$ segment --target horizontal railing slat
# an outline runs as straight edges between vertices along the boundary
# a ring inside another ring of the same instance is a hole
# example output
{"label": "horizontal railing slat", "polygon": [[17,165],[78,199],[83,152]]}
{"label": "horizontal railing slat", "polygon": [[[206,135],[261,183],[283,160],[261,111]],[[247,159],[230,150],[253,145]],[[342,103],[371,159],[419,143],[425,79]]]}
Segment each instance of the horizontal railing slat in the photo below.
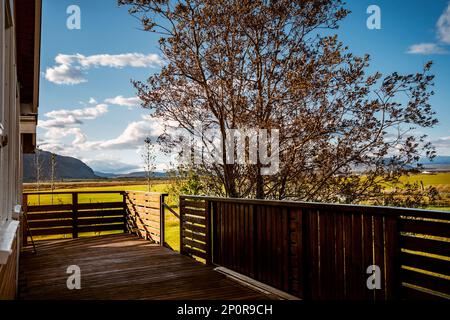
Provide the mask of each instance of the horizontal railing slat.
{"label": "horizontal railing slat", "polygon": [[81,233],[93,232],[110,231],[123,231],[123,224],[112,224],[108,225],[88,226],[79,226],[78,228],[78,232]]}
{"label": "horizontal railing slat", "polygon": [[428,253],[440,255],[450,257],[450,242],[441,241],[437,240],[421,238],[409,236],[402,236],[400,244],[402,248],[410,250]]}
{"label": "horizontal railing slat", "polygon": [[48,212],[67,211],[72,210],[72,205],[70,204],[67,204],[63,205],[38,205],[28,206],[27,208],[27,212],[33,213],[34,212]]}
{"label": "horizontal railing slat", "polygon": [[119,208],[123,208],[123,202],[100,202],[98,203],[78,203],[78,210],[101,209]]}
{"label": "horizontal railing slat", "polygon": [[72,220],[65,219],[67,220],[53,220],[33,221],[29,221],[28,224],[31,229],[38,228],[43,228],[62,227],[69,227],[73,224]]}
{"label": "horizontal railing slat", "polygon": [[78,219],[78,225],[81,226],[97,225],[102,224],[121,223],[125,222],[124,221],[124,217],[107,217],[105,218],[90,218]]}
{"label": "horizontal railing slat", "polygon": [[57,235],[61,235],[72,234],[73,228],[65,227],[63,228],[55,228],[35,229],[31,231],[31,232],[33,236],[42,236]]}
{"label": "horizontal railing slat", "polygon": [[44,213],[31,213],[27,215],[27,220],[29,221],[42,220],[61,219],[68,219],[72,218],[72,213],[70,212],[46,212]]}
{"label": "horizontal railing slat", "polygon": [[117,216],[123,216],[124,214],[124,210],[122,209],[114,209],[112,210],[105,210],[79,211],[78,214],[77,214],[79,218],[90,217],[98,217]]}
{"label": "horizontal railing slat", "polygon": [[183,245],[183,251],[188,254],[194,256],[204,259],[206,259],[207,256],[206,253],[198,250],[196,250],[190,247]]}
{"label": "horizontal railing slat", "polygon": [[439,259],[432,257],[402,252],[401,257],[402,264],[407,266],[416,268],[436,273],[450,277],[450,261]]}
{"label": "horizontal railing slat", "polygon": [[184,229],[181,233],[183,238],[191,238],[202,242],[206,242],[206,238],[204,234],[200,234],[192,232],[188,230]]}
{"label": "horizontal railing slat", "polygon": [[401,219],[400,222],[400,227],[399,227],[402,232],[419,234],[435,236],[440,237],[450,238],[450,223],[437,222],[417,220]]}
{"label": "horizontal railing slat", "polygon": [[402,282],[410,284],[441,293],[448,295],[450,295],[450,280],[444,279],[418,272],[409,270],[402,270]]}

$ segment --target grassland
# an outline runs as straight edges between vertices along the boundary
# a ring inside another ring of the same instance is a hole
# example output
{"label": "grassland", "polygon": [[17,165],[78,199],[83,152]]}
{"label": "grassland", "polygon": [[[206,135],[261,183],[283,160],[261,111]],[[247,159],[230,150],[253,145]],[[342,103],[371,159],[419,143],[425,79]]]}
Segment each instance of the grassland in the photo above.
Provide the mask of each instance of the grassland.
{"label": "grassland", "polygon": [[[130,182],[125,183],[118,181],[113,183],[109,182],[105,184],[104,182],[75,183],[71,182],[58,184],[56,192],[67,191],[79,192],[92,191],[123,191],[127,190],[132,191],[148,191],[148,187],[140,181],[134,183]],[[433,207],[427,208],[433,210],[441,210],[450,211],[450,173],[440,173],[432,175],[426,174],[419,174],[403,178],[404,182],[422,182],[425,187],[432,186],[436,188],[440,193],[441,198],[439,207]],[[175,250],[179,250],[179,221],[173,214],[166,210],[166,242]],[[58,204],[71,203],[71,195],[43,195],[39,196],[31,195],[28,200],[29,205],[35,205],[39,203],[42,205],[49,204]],[[110,202],[122,201],[120,195],[108,194],[83,194],[79,196],[79,203]],[[151,191],[165,193],[170,188],[170,181],[157,181],[151,186]],[[178,203],[169,203],[169,205],[178,213]],[[26,185],[27,191],[33,191],[33,185]]]}
{"label": "grassland", "polygon": [[[59,185],[55,192],[64,192],[68,191],[73,192],[79,192],[94,191],[98,192],[107,191],[149,191],[147,185],[139,184],[102,186],[96,187],[86,187],[76,186],[75,188],[72,182],[69,188],[63,184],[59,184]],[[165,219],[165,236],[167,244],[171,246],[175,250],[179,251],[179,220],[173,214],[166,210]],[[55,194],[53,195],[32,195],[28,196],[28,205],[64,204],[70,204],[72,200],[71,194]],[[118,202],[122,201],[122,197],[118,194],[80,194],[78,198],[78,203]],[[169,183],[159,183],[152,186],[150,191],[164,193],[168,190]],[[178,208],[177,204],[168,202],[175,212],[178,212]],[[26,191],[33,192],[33,188],[27,188]],[[96,234],[111,234],[108,232],[102,232]]]}

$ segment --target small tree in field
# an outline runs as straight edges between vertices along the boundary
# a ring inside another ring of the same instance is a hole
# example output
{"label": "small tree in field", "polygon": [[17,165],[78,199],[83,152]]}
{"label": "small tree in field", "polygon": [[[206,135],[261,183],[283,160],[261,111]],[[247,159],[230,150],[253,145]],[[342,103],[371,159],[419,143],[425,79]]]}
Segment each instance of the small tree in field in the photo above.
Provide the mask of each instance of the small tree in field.
{"label": "small tree in field", "polygon": [[146,138],[144,141],[144,148],[142,153],[141,156],[143,160],[144,164],[144,169],[146,174],[148,190],[150,193],[152,184],[151,185],[151,180],[153,177],[156,166],[155,162],[156,160],[155,148],[151,139],[152,138]]}
{"label": "small tree in field", "polygon": [[[37,147],[35,152],[34,159],[34,164],[36,183],[36,190],[39,194],[42,178],[43,180],[43,162],[41,158],[41,150]],[[40,196],[38,193],[38,203],[40,206]]]}
{"label": "small tree in field", "polygon": [[55,189],[56,172],[57,164],[57,155],[53,153],[52,152],[50,159],[50,180],[51,184],[52,200],[52,205],[53,203],[54,197],[53,193]]}
{"label": "small tree in field", "polygon": [[[265,176],[261,175],[262,160],[258,157],[256,164],[247,165],[227,163],[226,155],[235,152],[225,144],[221,145],[222,163],[213,162],[206,158],[195,169],[208,186],[208,193],[224,196],[354,203],[376,198],[383,202],[383,186],[401,184],[400,178],[421,156],[434,157],[434,147],[415,129],[433,127],[438,122],[428,101],[432,95],[433,77],[430,73],[431,63],[427,63],[421,72],[404,75],[395,72],[383,77],[380,73],[366,74],[370,59],[368,55],[355,57],[333,32],[349,12],[340,0],[143,0],[119,0],[119,4],[129,5],[131,14],[139,18],[144,30],[160,34],[160,47],[166,63],[160,72],[149,77],[147,81],[133,81],[144,107],[153,110],[153,117],[183,129],[195,136],[207,147],[211,142],[195,130],[195,123],[201,123],[206,130],[217,129],[225,140],[229,129],[279,129],[280,168],[276,174]],[[161,140],[169,151],[183,142],[165,134]]]}

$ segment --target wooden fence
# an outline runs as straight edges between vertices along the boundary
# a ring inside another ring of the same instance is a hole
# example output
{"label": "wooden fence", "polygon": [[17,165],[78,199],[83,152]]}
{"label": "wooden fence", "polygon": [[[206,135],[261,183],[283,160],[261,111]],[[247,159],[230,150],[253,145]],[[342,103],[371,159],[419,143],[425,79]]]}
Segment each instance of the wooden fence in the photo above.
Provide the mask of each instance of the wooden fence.
{"label": "wooden fence", "polygon": [[[149,240],[160,243],[164,228],[164,219],[160,218],[163,213],[163,203],[165,195],[141,192],[109,191],[97,191],[93,192],[58,192],[24,193],[23,207],[29,229],[23,231],[23,242],[25,246],[31,234],[35,239],[62,238],[77,238],[81,236],[92,236],[106,232],[110,233],[131,232]],[[57,204],[49,204],[50,196]],[[42,197],[44,205],[39,204]]]}
{"label": "wooden fence", "polygon": [[[180,196],[180,221],[181,253],[205,259],[207,263],[225,267],[303,299],[317,300],[326,299],[355,299],[374,300],[450,298],[450,213],[396,208],[273,201]],[[379,266],[380,289],[369,289],[367,282],[373,272],[369,266]]]}

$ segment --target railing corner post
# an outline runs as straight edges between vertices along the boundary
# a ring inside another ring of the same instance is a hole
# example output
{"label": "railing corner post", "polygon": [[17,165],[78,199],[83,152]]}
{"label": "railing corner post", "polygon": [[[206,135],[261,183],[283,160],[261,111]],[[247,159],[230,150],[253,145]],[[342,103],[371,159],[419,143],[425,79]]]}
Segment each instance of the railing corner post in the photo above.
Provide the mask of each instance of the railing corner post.
{"label": "railing corner post", "polygon": [[166,194],[161,194],[160,197],[160,246],[164,246],[165,242],[165,200]]}
{"label": "railing corner post", "polygon": [[73,226],[72,233],[72,238],[78,238],[78,193],[74,192],[73,194],[72,192],[72,224],[73,222],[72,228]]}
{"label": "railing corner post", "polygon": [[183,206],[183,200],[182,196],[179,196],[179,219],[180,223],[179,227],[180,233],[179,238],[180,244],[179,242],[180,254],[184,255],[185,254],[183,248],[183,221],[184,217]]}
{"label": "railing corner post", "polygon": [[28,230],[27,226],[28,222],[26,221],[28,208],[28,194],[23,194],[22,209],[23,214],[22,215],[20,218],[21,219],[22,237],[22,246],[27,246],[28,242]]}
{"label": "railing corner post", "polygon": [[211,215],[211,206],[212,202],[210,200],[206,200],[205,203],[205,215],[206,235],[206,264],[211,266],[212,262],[212,235],[211,228],[212,230]]}
{"label": "railing corner post", "polygon": [[125,190],[122,194],[123,200],[123,212],[124,218],[123,216],[124,222],[124,233],[128,233],[128,211],[126,199],[127,197],[127,193]]}

